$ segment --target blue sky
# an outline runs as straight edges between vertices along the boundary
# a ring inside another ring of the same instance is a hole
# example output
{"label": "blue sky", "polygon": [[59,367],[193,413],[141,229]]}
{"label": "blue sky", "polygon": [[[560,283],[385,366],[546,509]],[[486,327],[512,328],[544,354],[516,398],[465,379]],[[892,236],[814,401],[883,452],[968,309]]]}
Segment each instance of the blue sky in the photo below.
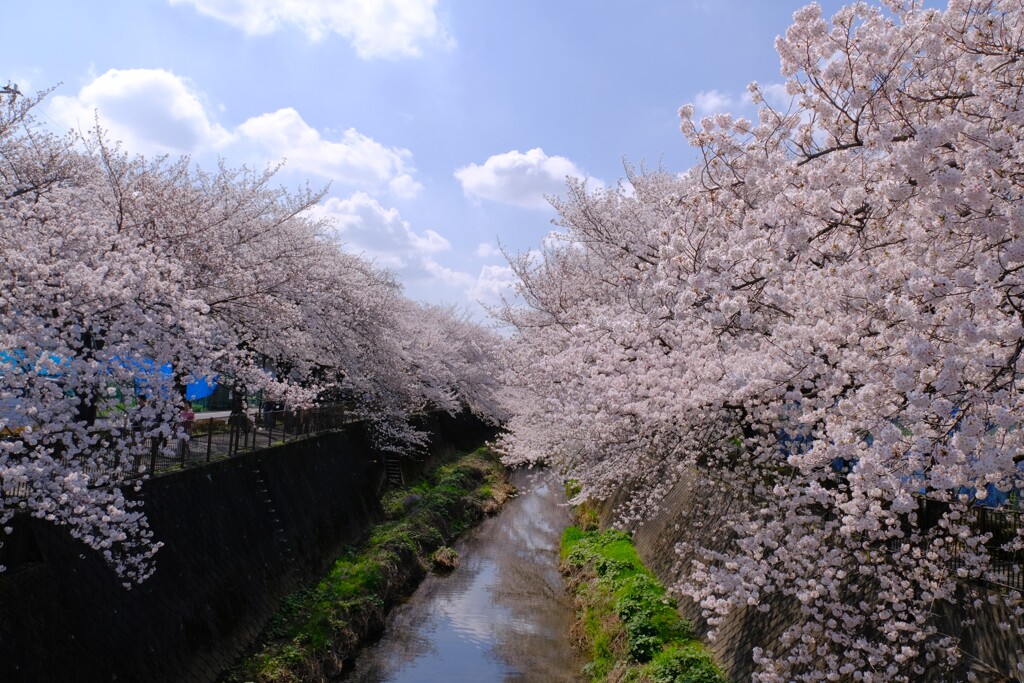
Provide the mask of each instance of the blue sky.
{"label": "blue sky", "polygon": [[[614,2],[599,0],[112,0],[97,2],[39,0],[7,7],[0,50],[0,84],[9,80],[30,92],[62,83],[41,108],[41,121],[55,128],[90,127],[94,117],[129,149],[143,153],[189,154],[198,165],[211,167],[220,156],[230,165],[262,166],[288,159],[278,179],[288,187],[330,185],[329,196],[318,211],[334,220],[334,232],[347,249],[369,256],[399,273],[411,298],[456,303],[480,314],[476,302],[494,302],[511,275],[496,245],[520,252],[536,246],[552,228],[554,214],[542,196],[560,192],[567,174],[610,186],[623,176],[623,160],[682,172],[694,159],[679,131],[677,109],[692,102],[701,111],[753,112],[743,98],[747,82],[781,83],[773,42],[803,2],[784,0],[694,0]],[[843,3],[822,2],[828,15]]]}

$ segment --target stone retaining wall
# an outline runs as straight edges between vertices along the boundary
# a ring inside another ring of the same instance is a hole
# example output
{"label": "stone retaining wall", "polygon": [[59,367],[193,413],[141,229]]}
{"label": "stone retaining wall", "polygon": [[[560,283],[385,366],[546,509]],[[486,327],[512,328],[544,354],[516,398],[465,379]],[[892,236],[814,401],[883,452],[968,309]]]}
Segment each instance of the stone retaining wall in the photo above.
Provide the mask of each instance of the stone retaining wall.
{"label": "stone retaining wall", "polygon": [[[723,522],[743,504],[726,490],[719,490],[694,469],[673,487],[662,503],[662,512],[633,529],[635,547],[647,566],[668,586],[677,583],[687,577],[694,555],[677,550],[683,542],[718,550],[726,550],[732,541],[732,532]],[[968,614],[946,604],[935,617],[940,632],[959,638],[964,655],[961,669],[953,679],[936,671],[919,680],[928,683],[946,683],[950,680],[966,680],[969,672],[977,676],[974,680],[995,682],[1024,681],[1024,671],[1017,669],[1018,663],[1024,664],[1024,639],[998,625],[1011,622],[1004,607],[994,607],[983,600],[983,607]],[[779,653],[781,633],[797,618],[798,610],[781,595],[771,602],[772,609],[765,614],[754,608],[736,609],[720,626],[716,640],[709,645],[718,661],[733,682],[747,683],[755,669],[752,653],[754,646]],[[695,632],[703,637],[709,627],[701,616],[699,606],[683,597],[680,601],[680,613],[694,624]],[[602,526],[611,523],[615,506],[629,494],[624,490],[616,498],[606,501],[603,507]]]}
{"label": "stone retaining wall", "polygon": [[[0,563],[9,567],[0,577],[0,680],[5,682],[112,681],[144,682],[213,681],[256,638],[284,595],[319,575],[345,546],[360,541],[365,529],[380,518],[379,494],[385,478],[380,456],[370,446],[361,424],[342,432],[329,433],[146,481],[144,487],[145,511],[156,538],[165,544],[157,556],[157,571],[148,581],[127,591],[99,555],[71,538],[64,529],[33,519],[17,519],[15,532],[0,550]],[[474,418],[434,416],[425,421],[434,451],[447,444],[472,445],[487,432]]]}

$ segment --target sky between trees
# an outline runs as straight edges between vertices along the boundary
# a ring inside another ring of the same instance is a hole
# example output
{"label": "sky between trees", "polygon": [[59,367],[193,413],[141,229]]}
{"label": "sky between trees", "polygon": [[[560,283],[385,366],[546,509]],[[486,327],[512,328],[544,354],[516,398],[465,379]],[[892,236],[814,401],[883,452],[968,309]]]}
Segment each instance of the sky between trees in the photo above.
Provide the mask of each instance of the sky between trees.
{"label": "sky between trees", "polygon": [[14,28],[0,45],[0,81],[11,79],[29,93],[62,83],[43,107],[43,121],[59,132],[69,126],[91,128],[97,111],[104,126],[132,152],[187,154],[209,171],[222,156],[230,166],[287,163],[277,179],[291,187],[331,185],[320,210],[335,219],[335,232],[351,252],[365,254],[397,272],[412,298],[471,306],[479,318],[478,300],[493,304],[513,279],[498,243],[516,251],[534,248],[549,230],[553,213],[543,196],[563,194],[566,175],[591,178],[591,186],[612,186],[624,175],[622,159],[682,172],[696,160],[679,131],[677,108],[691,101],[702,111],[755,112],[744,91],[750,79],[763,83],[770,97],[782,82],[772,41],[785,30],[801,1],[707,0],[654,3],[524,1],[508,4],[424,0],[268,2],[113,0],[100,11],[76,1],[24,2],[7,9],[5,22]]}
{"label": "sky between trees", "polygon": [[[116,489],[94,489],[82,462],[101,468],[133,455],[132,433],[101,423],[95,407],[111,378],[132,383],[145,373],[126,357],[173,363],[178,374],[128,416],[149,436],[171,439],[186,373],[229,372],[240,384],[299,406],[343,385],[359,388],[384,444],[416,444],[406,418],[417,408],[472,409],[492,419],[510,418],[502,447],[510,463],[551,462],[580,482],[582,500],[626,488],[635,494],[619,511],[624,520],[642,520],[680,476],[698,476],[740,501],[735,516],[711,520],[737,537],[728,549],[688,548],[702,557],[674,589],[699,602],[712,627],[737,608],[763,608],[782,594],[799,614],[776,650],[758,649],[759,681],[825,680],[831,671],[863,680],[915,680],[930,659],[955,667],[962,651],[931,619],[942,602],[965,608],[991,600],[1005,608],[1004,631],[1021,636],[1022,597],[1014,590],[985,594],[977,586],[1000,579],[996,563],[1024,548],[1021,531],[995,540],[970,523],[973,509],[1020,493],[1022,401],[1017,381],[1024,351],[1024,236],[1021,232],[1024,12],[1016,1],[951,2],[944,12],[898,1],[850,6],[831,16],[815,5],[798,11],[777,48],[785,84],[771,78],[744,91],[702,89],[680,113],[687,170],[626,165],[621,185],[589,156],[608,147],[580,110],[564,157],[545,141],[506,145],[500,131],[505,115],[537,133],[528,111],[504,111],[481,90],[458,90],[467,101],[493,105],[492,117],[468,117],[441,74],[483,44],[462,17],[497,18],[484,9],[399,2],[385,32],[369,5],[297,3],[301,16],[262,3],[182,2],[139,4],[130,13],[175,18],[147,36],[156,43],[186,25],[220,32],[206,43],[224,51],[231,40],[253,41],[232,57],[284,61],[294,67],[333,40],[358,64],[390,73],[419,64],[419,93],[452,128],[417,126],[425,115],[375,102],[383,120],[398,120],[463,159],[433,173],[434,159],[357,121],[348,128],[309,125],[303,111],[288,105],[217,109],[195,82],[165,67],[98,68],[75,94],[56,94],[38,106],[41,124],[24,123],[32,99],[7,96],[0,133],[4,195],[0,347],[21,353],[5,370],[2,399],[19,398],[18,417],[32,426],[1,442],[0,475],[32,492],[5,500],[4,522],[20,502],[101,550],[128,579],[143,580],[159,543]],[[573,176],[554,206],[558,235],[522,230],[523,245],[504,266],[474,226],[463,248],[485,262],[478,273],[516,286],[520,298],[497,310],[512,336],[502,341],[448,309],[424,306],[403,296],[396,273],[414,298],[438,281],[467,293],[484,281],[441,260],[458,250],[442,230],[406,223],[407,206],[430,216],[456,195],[464,218],[500,207],[497,222],[543,217],[542,191],[557,191]],[[326,191],[281,191],[267,173],[124,154],[112,140],[152,152],[248,150],[257,159],[289,157],[294,171],[337,181]],[[549,64],[547,86],[586,109],[622,111],[619,80],[572,52]],[[100,106],[108,130],[69,140],[45,132]],[[619,55],[616,64],[639,83],[671,81],[664,61],[651,72]],[[443,139],[484,137],[489,122],[493,151],[458,152]],[[470,79],[516,97],[511,71]],[[689,18],[740,6],[686,4]],[[297,51],[259,51],[279,39]],[[749,17],[729,17],[737,36]],[[637,26],[627,20],[608,42]]]}

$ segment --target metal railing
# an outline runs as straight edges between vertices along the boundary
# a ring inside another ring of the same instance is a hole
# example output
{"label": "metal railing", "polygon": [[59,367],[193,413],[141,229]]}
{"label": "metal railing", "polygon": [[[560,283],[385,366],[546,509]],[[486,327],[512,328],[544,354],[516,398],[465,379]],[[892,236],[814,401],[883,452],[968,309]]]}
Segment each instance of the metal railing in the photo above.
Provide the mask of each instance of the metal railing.
{"label": "metal railing", "polygon": [[[990,535],[983,545],[988,555],[987,570],[979,576],[975,567],[969,566],[964,557],[964,546],[962,541],[954,541],[950,547],[951,552],[947,565],[951,570],[966,569],[967,573],[963,581],[987,586],[996,590],[1015,590],[1024,593],[1024,549],[1017,549],[1014,543],[1024,527],[1024,507],[1017,501],[998,507],[976,505],[963,510],[961,521],[973,530],[976,535]],[[950,503],[921,496],[914,529],[905,518],[905,532],[924,532],[938,525],[940,520],[949,512]],[[822,523],[834,522],[837,518],[835,508],[821,506],[819,516]],[[878,547],[894,553],[904,543],[900,538],[876,543]],[[862,541],[867,541],[867,536],[857,536]]]}
{"label": "metal railing", "polygon": [[260,410],[252,409],[239,413],[184,422],[178,425],[186,432],[188,438],[177,438],[173,448],[167,448],[165,443],[155,443],[153,438],[146,439],[149,456],[145,466],[135,462],[135,470],[127,476],[155,475],[191,466],[220,460],[320,433],[338,429],[359,419],[347,405],[333,405],[306,409],[284,410]]}
{"label": "metal railing", "polygon": [[[946,565],[955,572],[961,568],[967,571],[960,576],[966,582],[985,585],[998,590],[1010,589],[1024,592],[1024,550],[1015,550],[1013,542],[1018,536],[1024,520],[1024,510],[1016,506],[991,507],[976,505],[962,510],[960,521],[971,529],[976,536],[989,535],[983,546],[988,556],[987,570],[979,575],[976,567],[970,566],[964,557],[964,541],[948,537],[948,532],[941,534],[950,552]],[[914,531],[925,532],[937,526],[950,509],[948,502],[921,497],[916,521],[913,530],[905,520],[904,528],[908,533]],[[886,544],[890,553],[898,550],[903,544],[902,539],[892,539]]]}
{"label": "metal railing", "polygon": [[[167,439],[142,436],[140,432],[135,432],[132,447],[119,454],[110,454],[106,461],[87,460],[76,468],[89,475],[93,484],[103,486],[113,482],[137,479],[166,473],[201,464],[208,463],[337,429],[360,420],[352,405],[339,404],[306,409],[284,410],[263,410],[251,409],[238,413],[228,413],[177,424],[187,437]],[[24,498],[34,486],[28,482],[5,482],[0,490],[3,497]]]}
{"label": "metal railing", "polygon": [[[1020,591],[1024,591],[1024,551],[1011,549],[1021,530],[1024,511],[1016,507],[991,508],[979,506],[967,509],[968,519],[964,520],[976,533],[991,535],[985,545],[989,555],[989,568],[981,581],[994,587]],[[959,548],[954,548],[953,568],[971,568],[966,567]]]}

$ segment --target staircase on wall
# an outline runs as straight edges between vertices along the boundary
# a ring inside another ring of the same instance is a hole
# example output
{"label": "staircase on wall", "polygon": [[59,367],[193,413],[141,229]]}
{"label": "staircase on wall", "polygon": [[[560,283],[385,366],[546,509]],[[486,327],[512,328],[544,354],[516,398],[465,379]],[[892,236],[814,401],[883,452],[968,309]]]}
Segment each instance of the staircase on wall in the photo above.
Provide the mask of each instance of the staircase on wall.
{"label": "staircase on wall", "polygon": [[264,508],[267,512],[286,567],[293,567],[295,558],[290,544],[279,512],[276,508],[266,480],[266,476],[258,460],[254,458],[252,462],[251,470],[254,476]]}
{"label": "staircase on wall", "polygon": [[383,462],[387,480],[389,484],[399,487],[405,487],[404,478],[401,463],[401,456],[391,453],[385,453]]}

